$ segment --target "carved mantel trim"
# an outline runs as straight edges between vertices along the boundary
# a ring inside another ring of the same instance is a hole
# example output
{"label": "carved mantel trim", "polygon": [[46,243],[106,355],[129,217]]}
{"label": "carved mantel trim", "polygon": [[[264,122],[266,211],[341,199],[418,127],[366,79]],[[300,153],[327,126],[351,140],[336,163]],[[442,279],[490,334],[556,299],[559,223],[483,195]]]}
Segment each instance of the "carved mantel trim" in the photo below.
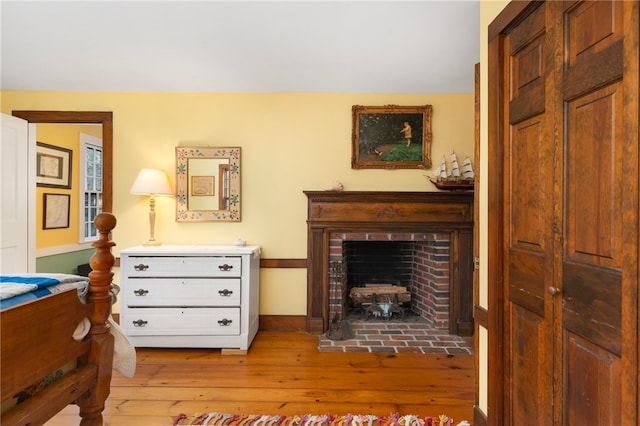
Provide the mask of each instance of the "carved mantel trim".
{"label": "carved mantel trim", "polygon": [[473,310],[472,306],[473,288],[473,192],[393,192],[371,191],[303,191],[308,198],[308,241],[307,274],[308,297],[307,304],[307,331],[314,334],[323,334],[329,327],[328,310],[329,235],[334,232],[445,232],[450,234],[451,241],[450,266],[450,333],[461,335],[473,335]]}

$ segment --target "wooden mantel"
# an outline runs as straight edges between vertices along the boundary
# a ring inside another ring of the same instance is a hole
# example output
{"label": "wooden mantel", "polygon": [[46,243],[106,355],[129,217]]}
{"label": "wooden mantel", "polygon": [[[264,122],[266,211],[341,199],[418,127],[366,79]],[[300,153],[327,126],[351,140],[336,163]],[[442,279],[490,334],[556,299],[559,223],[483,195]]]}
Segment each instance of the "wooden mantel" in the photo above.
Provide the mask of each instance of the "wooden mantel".
{"label": "wooden mantel", "polygon": [[473,192],[427,192],[329,191],[303,191],[308,198],[308,240],[307,273],[308,298],[307,303],[307,332],[314,334],[322,334],[328,329],[329,237],[332,232],[433,232],[450,233],[450,333],[465,336],[473,335],[472,299],[473,295]]}

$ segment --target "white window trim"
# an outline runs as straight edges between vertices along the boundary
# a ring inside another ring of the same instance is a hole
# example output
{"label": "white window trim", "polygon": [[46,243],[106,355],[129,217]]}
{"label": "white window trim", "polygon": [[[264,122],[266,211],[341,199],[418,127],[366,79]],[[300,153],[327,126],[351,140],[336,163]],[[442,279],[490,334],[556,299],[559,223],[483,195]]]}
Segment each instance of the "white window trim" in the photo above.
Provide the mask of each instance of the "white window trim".
{"label": "white window trim", "polygon": [[86,160],[85,149],[87,145],[96,146],[102,148],[102,138],[96,137],[88,134],[80,133],[79,142],[79,183],[79,214],[78,218],[79,226],[79,244],[89,243],[98,239],[99,238],[85,238],[84,233],[84,214],[85,196],[84,198],[85,190],[85,175],[86,165],[85,167]]}

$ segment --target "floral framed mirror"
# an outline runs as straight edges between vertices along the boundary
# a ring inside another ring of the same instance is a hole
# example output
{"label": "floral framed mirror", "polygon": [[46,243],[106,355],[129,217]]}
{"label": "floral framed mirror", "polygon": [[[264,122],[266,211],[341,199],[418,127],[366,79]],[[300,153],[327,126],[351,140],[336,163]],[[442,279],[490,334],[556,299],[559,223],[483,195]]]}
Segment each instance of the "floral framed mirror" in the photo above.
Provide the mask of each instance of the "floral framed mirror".
{"label": "floral framed mirror", "polygon": [[201,146],[197,147],[176,147],[176,222],[241,221],[241,189],[240,147],[216,147]]}

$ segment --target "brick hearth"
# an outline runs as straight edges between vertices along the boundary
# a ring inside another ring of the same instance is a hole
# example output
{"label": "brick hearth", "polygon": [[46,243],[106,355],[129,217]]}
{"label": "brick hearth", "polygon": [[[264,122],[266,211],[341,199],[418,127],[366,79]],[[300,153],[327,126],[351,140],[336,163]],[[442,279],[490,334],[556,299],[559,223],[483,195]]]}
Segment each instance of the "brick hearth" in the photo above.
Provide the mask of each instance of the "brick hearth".
{"label": "brick hearth", "polygon": [[351,329],[353,333],[353,338],[344,340],[331,340],[324,334],[319,337],[318,350],[322,352],[334,352],[419,353],[427,354],[440,353],[452,355],[457,354],[473,354],[473,338],[452,335],[446,330],[435,329],[428,321],[412,321],[410,324],[402,321],[370,320],[368,321],[351,321]]}

